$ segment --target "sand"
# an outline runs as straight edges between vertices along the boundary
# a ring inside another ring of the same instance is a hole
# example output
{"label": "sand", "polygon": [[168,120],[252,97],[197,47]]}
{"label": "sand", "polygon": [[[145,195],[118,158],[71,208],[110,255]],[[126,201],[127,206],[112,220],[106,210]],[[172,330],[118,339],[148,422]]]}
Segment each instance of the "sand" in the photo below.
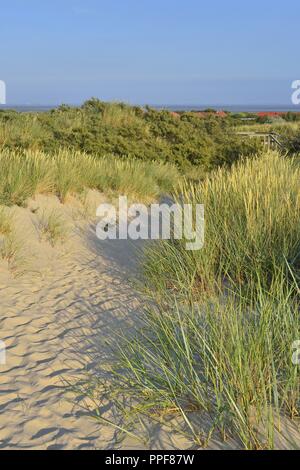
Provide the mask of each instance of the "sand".
{"label": "sand", "polygon": [[[130,330],[137,321],[144,305],[130,282],[138,267],[137,257],[138,247],[129,241],[98,241],[95,235],[95,225],[89,222],[86,211],[81,202],[74,199],[63,205],[54,197],[39,196],[24,209],[16,208],[11,209],[17,238],[21,248],[16,260],[1,260],[0,265],[0,339],[6,343],[6,364],[0,366],[0,449],[114,449],[123,448],[182,449],[191,447],[193,443],[182,437],[171,434],[158,424],[149,428],[149,441],[146,445],[133,438],[127,438],[122,442],[117,441],[114,429],[92,418],[86,408],[87,402],[84,395],[74,398],[74,394],[68,389],[67,384],[85,382],[88,373],[94,376],[105,372],[110,352],[105,340],[115,332]],[[41,231],[40,216],[55,210],[61,213],[67,229],[65,239],[54,246]],[[224,443],[212,440],[210,448],[236,448],[237,444],[233,442]],[[103,201],[103,195],[89,194],[89,206],[94,210],[93,205]],[[104,416],[109,416],[112,407],[107,402]]]}
{"label": "sand", "polygon": [[[141,303],[130,282],[137,265],[137,248],[129,241],[99,241],[95,234],[95,225],[86,220],[87,212],[79,201],[71,200],[63,205],[54,197],[40,196],[28,203],[28,208],[10,208],[16,238],[20,249],[16,259],[0,261],[0,339],[6,344],[6,365],[0,365],[0,449],[79,449],[144,448],[140,441],[128,437],[121,443],[116,440],[115,429],[91,418],[86,408],[87,402],[85,396],[75,398],[73,392],[67,389],[69,383],[84,383],[88,374],[94,375],[104,373],[110,352],[105,341],[114,333],[132,328],[142,307]],[[66,228],[66,238],[54,246],[41,231],[41,219],[55,211],[60,213]],[[179,441],[172,443],[169,434],[155,431],[151,444],[152,448],[179,446]],[[89,205],[103,202],[103,195],[89,194]],[[107,403],[107,412],[104,416],[111,414]]]}
{"label": "sand", "polygon": [[[84,222],[73,228],[66,241],[53,248],[47,240],[40,240],[40,235],[36,229],[38,217],[29,210],[14,208],[14,222],[23,247],[22,257],[31,262],[24,267],[20,262],[22,274],[12,272],[7,263],[2,262],[0,268],[0,339],[6,343],[6,365],[0,365],[0,448],[11,449],[77,449],[104,448],[108,446],[113,436],[113,430],[95,422],[79,407],[74,407],[74,400],[62,380],[71,380],[85,377],[86,369],[100,366],[104,353],[100,345],[109,329],[125,326],[138,304],[137,298],[133,295],[123,268],[106,248],[106,255],[102,254],[92,227]],[[74,207],[69,211],[61,206],[56,199],[43,197],[37,201],[39,212],[55,207],[62,211],[66,221],[71,225]]]}

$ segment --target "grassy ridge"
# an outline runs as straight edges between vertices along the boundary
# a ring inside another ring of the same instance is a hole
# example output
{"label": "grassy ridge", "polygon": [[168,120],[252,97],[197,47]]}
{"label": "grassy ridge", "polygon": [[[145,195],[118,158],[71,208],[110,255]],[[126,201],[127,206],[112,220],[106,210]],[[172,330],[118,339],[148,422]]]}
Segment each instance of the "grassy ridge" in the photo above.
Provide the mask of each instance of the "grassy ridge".
{"label": "grassy ridge", "polygon": [[179,179],[178,170],[173,166],[168,164],[136,161],[129,159],[124,161],[113,157],[101,158],[95,158],[82,152],[66,150],[60,150],[53,154],[49,155],[41,151],[14,151],[6,149],[0,151],[0,164],[1,168],[0,181],[0,205],[24,205],[27,199],[38,193],[56,194],[63,203],[69,193],[80,193],[86,188],[107,192],[116,192],[146,201],[155,198],[162,192],[169,192]]}

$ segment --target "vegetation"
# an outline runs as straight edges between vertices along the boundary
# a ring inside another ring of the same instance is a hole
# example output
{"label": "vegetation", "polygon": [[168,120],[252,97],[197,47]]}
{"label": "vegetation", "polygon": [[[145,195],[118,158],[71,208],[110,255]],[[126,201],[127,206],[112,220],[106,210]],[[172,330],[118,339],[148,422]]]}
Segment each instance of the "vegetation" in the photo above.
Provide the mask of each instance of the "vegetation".
{"label": "vegetation", "polygon": [[246,121],[246,124],[238,118],[235,121],[236,130],[240,132],[272,133],[276,134],[285,152],[291,154],[299,153],[300,149],[300,113],[287,113],[281,116],[270,116],[254,117],[253,120]]}
{"label": "vegetation", "polygon": [[11,233],[12,231],[12,224],[11,217],[8,213],[5,207],[1,207],[0,205],[0,236],[5,236]]}
{"label": "vegetation", "polygon": [[50,112],[38,113],[18,113],[11,111],[0,111],[0,146],[11,149],[42,150],[48,153],[56,153],[61,147],[87,153],[96,158],[113,155],[122,159],[130,157],[148,162],[154,160],[161,162],[169,162],[183,168],[188,168],[195,165],[201,165],[203,169],[208,170],[220,164],[229,164],[238,159],[240,155],[251,156],[258,150],[258,143],[244,141],[235,134],[230,118],[220,119],[213,113],[209,113],[207,119],[202,119],[195,113],[182,113],[176,117],[166,110],[159,111],[148,108],[131,107],[122,103],[105,103],[92,98],[79,108],[62,106]]}
{"label": "vegetation", "polygon": [[[212,435],[222,440],[233,438],[237,446],[249,449],[259,449],[274,448],[275,438],[286,416],[292,419],[297,418],[299,413],[299,378],[297,367],[292,362],[292,345],[299,334],[299,305],[291,300],[296,288],[287,289],[279,277],[271,292],[261,290],[237,296],[229,295],[225,298],[211,298],[206,302],[179,305],[170,298],[167,306],[149,310],[134,338],[125,338],[115,350],[119,361],[112,379],[115,402],[119,411],[123,402],[128,406],[123,409],[125,420],[123,427],[140,434],[140,423],[143,416],[158,422],[189,436],[200,447],[207,445]],[[181,417],[180,428],[172,427],[172,417]],[[287,435],[288,446],[293,447],[292,437]]]}
{"label": "vegetation", "polygon": [[26,260],[23,252],[23,248],[22,243],[18,240],[14,231],[11,231],[5,235],[0,241],[0,259],[6,262],[10,270],[15,277],[22,275],[24,271],[24,267],[26,266]]}
{"label": "vegetation", "polygon": [[116,192],[147,201],[156,197],[162,192],[169,192],[179,179],[178,169],[170,164],[136,161],[132,159],[122,160],[111,157],[95,158],[82,152],[61,149],[50,155],[38,150],[13,150],[5,149],[0,152],[1,173],[0,178],[0,204],[9,206],[14,205],[24,206],[28,198],[40,193],[57,195],[63,203],[69,194],[83,192],[85,188],[95,189],[105,192]]}
{"label": "vegetation", "polygon": [[[279,438],[282,421],[299,417],[299,372],[292,360],[292,344],[299,338],[299,307],[300,241],[299,236],[300,202],[299,184],[300,170],[295,160],[282,157],[275,153],[259,154],[254,160],[237,163],[229,170],[221,169],[210,175],[199,185],[184,184],[177,194],[183,194],[185,201],[205,204],[206,235],[204,248],[199,251],[185,251],[185,240],[165,240],[152,246],[146,253],[145,286],[151,301],[134,336],[124,337],[112,345],[118,361],[112,375],[112,391],[118,411],[124,406],[124,429],[135,433],[144,417],[172,427],[172,417],[181,415],[181,432],[188,433],[199,446],[207,445],[213,433],[225,439],[231,437],[242,447],[249,449],[274,448]],[[293,448],[292,436],[285,435],[287,447]],[[210,426],[206,430],[203,421]]]}
{"label": "vegetation", "polygon": [[66,238],[68,231],[66,224],[62,216],[59,212],[53,210],[48,214],[44,212],[41,216],[39,216],[38,222],[38,226],[42,236],[46,238],[50,243],[53,247],[58,241],[62,241]]}
{"label": "vegetation", "polygon": [[269,289],[277,272],[288,272],[287,263],[296,273],[300,265],[300,240],[299,236],[300,202],[299,182],[300,178],[300,166],[294,158],[285,158],[274,152],[261,154],[254,159],[240,162],[229,169],[219,169],[206,178],[201,184],[183,183],[174,198],[179,204],[183,195],[185,201],[194,204],[205,204],[205,245],[202,250],[186,251],[186,240],[164,241],[150,250],[146,267],[146,275],[153,280],[153,288],[157,290],[171,288],[184,293],[192,291],[194,295],[203,296],[203,293],[221,289],[225,280],[227,285],[247,286],[251,283]]}

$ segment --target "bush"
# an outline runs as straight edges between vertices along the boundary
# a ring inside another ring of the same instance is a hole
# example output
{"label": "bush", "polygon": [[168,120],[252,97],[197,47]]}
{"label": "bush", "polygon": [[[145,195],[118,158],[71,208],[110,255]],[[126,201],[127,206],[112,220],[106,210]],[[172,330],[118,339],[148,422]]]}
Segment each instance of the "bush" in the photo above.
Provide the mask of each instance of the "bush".
{"label": "bush", "polygon": [[[43,113],[17,113],[10,111],[6,111],[0,114],[0,145],[13,149],[20,149],[41,150],[54,153],[61,148],[67,148],[78,151],[83,151],[95,157],[102,157],[108,154],[114,154],[120,158],[127,157],[133,157],[139,160],[169,162],[175,164],[183,169],[196,165],[201,165],[203,169],[209,170],[220,164],[230,164],[240,156],[240,150],[246,156],[252,156],[257,150],[257,146],[252,142],[242,144],[241,140],[235,133],[230,117],[220,119],[211,114],[205,119],[201,119],[194,113],[182,113],[175,118],[171,113],[165,110],[159,111],[150,108],[144,109],[127,105],[123,103],[105,103],[92,98],[81,107],[74,108],[64,105],[52,111]],[[236,149],[232,158],[229,149],[231,145]]]}

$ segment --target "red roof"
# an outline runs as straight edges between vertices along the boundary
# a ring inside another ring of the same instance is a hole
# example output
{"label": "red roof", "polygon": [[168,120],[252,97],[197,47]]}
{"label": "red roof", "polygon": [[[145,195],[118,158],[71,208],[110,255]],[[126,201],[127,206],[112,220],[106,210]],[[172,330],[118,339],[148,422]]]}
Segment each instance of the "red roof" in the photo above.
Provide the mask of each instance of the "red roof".
{"label": "red roof", "polygon": [[287,113],[281,112],[259,112],[256,114],[260,117],[264,117],[268,116],[273,117],[285,115]]}

